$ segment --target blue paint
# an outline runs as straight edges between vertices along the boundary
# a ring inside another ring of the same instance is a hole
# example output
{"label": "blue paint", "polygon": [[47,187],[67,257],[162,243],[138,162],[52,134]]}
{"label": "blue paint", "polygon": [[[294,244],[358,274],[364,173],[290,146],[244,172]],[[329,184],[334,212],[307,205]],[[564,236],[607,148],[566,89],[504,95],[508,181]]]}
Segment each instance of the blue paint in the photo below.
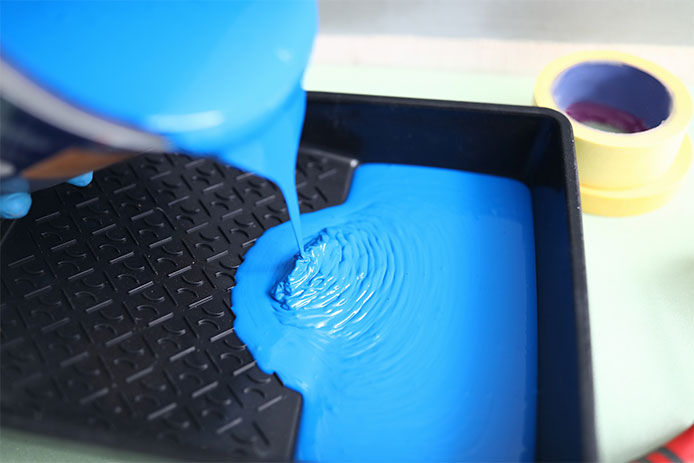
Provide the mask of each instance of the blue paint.
{"label": "blue paint", "polygon": [[68,102],[109,119],[163,136],[178,150],[200,155],[214,155],[226,163],[263,175],[277,183],[286,199],[297,242],[302,242],[294,177],[297,149],[305,112],[305,94],[300,85],[317,27],[317,6],[315,0],[219,1],[140,1],[134,2],[75,0],[68,2],[42,1],[1,1],[0,28],[2,32],[1,55],[31,79]]}
{"label": "blue paint", "polygon": [[644,122],[648,129],[656,127],[669,117],[672,106],[672,99],[666,87],[657,79],[644,71],[626,64],[613,62],[585,62],[569,68],[559,75],[553,85],[552,92],[558,107],[563,111],[578,103],[594,103],[613,108],[632,115]]}
{"label": "blue paint", "polygon": [[232,308],[236,315],[235,329],[265,372],[276,372],[286,385],[303,393],[304,403],[296,454],[298,460],[387,460],[391,461],[514,460],[533,458],[536,392],[536,288],[531,200],[527,187],[514,180],[443,169],[393,165],[365,165],[357,168],[346,204],[301,216],[307,238],[303,257],[298,257],[287,223],[268,230],[248,252],[236,275],[237,285],[232,292]]}
{"label": "blue paint", "polygon": [[299,208],[295,178],[296,160],[306,107],[306,95],[304,90],[297,86],[286,102],[275,111],[273,118],[268,121],[257,134],[241,143],[232,145],[217,156],[223,161],[247,171],[253,172],[271,180],[277,184],[285,199],[292,225],[294,238],[300,252],[302,251],[303,236],[299,216]]}

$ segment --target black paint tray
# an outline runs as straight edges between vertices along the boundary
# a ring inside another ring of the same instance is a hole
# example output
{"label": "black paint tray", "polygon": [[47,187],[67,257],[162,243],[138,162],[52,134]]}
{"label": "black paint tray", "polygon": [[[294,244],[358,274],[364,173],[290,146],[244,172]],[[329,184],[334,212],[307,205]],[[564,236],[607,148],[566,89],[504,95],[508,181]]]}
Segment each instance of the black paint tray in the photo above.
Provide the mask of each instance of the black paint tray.
{"label": "black paint tray", "polygon": [[[168,456],[196,459],[286,460],[292,457],[301,411],[301,395],[284,387],[278,377],[262,373],[234,332],[229,294],[244,253],[265,230],[288,219],[278,188],[263,179],[205,159],[168,155],[144,155],[96,173],[94,183],[83,189],[64,184],[35,194],[31,213],[21,220],[1,223],[0,353],[2,425]],[[571,128],[567,120],[557,112],[536,108],[315,93],[309,99],[297,171],[297,186],[303,212],[341,203],[346,197],[355,163],[380,162],[424,165],[480,172],[519,179],[530,187],[533,201],[538,295],[538,403],[536,457],[541,460],[594,460],[596,456],[590,344],[581,222]]]}

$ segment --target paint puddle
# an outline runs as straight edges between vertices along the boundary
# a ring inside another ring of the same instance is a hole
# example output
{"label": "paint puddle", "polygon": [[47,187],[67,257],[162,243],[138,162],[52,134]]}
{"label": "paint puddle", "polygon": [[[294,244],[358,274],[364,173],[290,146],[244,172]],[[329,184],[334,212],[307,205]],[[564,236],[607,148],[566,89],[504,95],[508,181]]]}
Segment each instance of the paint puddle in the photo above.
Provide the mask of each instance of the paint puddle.
{"label": "paint puddle", "polygon": [[536,290],[531,198],[526,186],[512,179],[434,168],[369,163],[356,168],[350,194],[344,204],[301,216],[305,240],[303,256],[299,256],[289,222],[267,230],[247,253],[236,275],[237,285],[232,291],[232,309],[236,315],[235,329],[265,372],[276,373],[285,385],[301,392],[304,401],[296,452],[297,460],[524,460],[533,458],[536,396]]}

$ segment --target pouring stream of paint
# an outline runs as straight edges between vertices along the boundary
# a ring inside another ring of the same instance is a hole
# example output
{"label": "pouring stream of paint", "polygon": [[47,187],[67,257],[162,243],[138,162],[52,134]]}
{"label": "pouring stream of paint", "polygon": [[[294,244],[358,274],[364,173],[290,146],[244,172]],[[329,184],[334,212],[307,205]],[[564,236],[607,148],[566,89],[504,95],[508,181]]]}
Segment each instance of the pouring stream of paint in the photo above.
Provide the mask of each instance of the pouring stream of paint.
{"label": "pouring stream of paint", "polygon": [[[259,127],[253,137],[243,143],[237,143],[227,150],[221,150],[220,159],[240,169],[252,172],[269,179],[278,186],[285,199],[292,227],[295,240],[299,253],[303,254],[303,236],[301,226],[299,205],[296,188],[295,175],[296,162],[300,138],[303,125],[306,105],[306,92],[298,85],[289,96],[283,105],[276,110],[276,115],[265,124]],[[189,149],[196,151],[195,145],[189,145]]]}

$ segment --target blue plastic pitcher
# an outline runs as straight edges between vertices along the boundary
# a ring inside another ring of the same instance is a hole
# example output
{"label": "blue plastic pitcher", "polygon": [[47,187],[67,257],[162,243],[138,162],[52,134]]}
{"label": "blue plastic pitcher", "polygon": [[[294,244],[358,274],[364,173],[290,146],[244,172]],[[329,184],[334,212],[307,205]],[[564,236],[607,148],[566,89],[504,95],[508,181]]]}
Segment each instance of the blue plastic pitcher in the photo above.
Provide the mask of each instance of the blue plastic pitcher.
{"label": "blue plastic pitcher", "polygon": [[317,25],[316,1],[206,1],[146,2],[94,1],[46,2],[0,1],[2,127],[0,153],[0,194],[38,189],[107,165],[134,154],[151,151],[181,151],[215,156],[228,163],[269,177],[285,191],[282,180],[267,172],[293,171],[305,107],[305,93],[299,84],[309,56]]}

